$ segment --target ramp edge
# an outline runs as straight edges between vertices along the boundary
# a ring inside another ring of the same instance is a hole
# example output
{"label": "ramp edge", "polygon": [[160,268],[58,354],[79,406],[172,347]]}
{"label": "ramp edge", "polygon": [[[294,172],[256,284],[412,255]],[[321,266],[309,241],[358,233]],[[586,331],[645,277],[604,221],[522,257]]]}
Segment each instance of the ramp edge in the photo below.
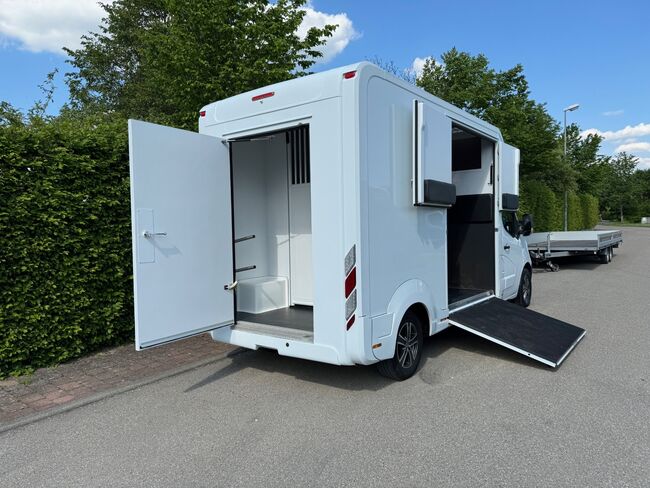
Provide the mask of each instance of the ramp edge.
{"label": "ramp edge", "polygon": [[556,366],[559,366],[573,350],[582,339],[583,339],[586,334],[586,330],[583,330],[582,334],[578,337],[575,341],[565,353],[559,360]]}
{"label": "ramp edge", "polygon": [[556,368],[565,358],[569,353],[577,344],[584,335],[586,331],[579,338],[571,347],[560,360],[558,364],[528,352],[505,342],[501,341],[453,320],[449,318],[449,323],[466,331],[500,345],[551,367]]}

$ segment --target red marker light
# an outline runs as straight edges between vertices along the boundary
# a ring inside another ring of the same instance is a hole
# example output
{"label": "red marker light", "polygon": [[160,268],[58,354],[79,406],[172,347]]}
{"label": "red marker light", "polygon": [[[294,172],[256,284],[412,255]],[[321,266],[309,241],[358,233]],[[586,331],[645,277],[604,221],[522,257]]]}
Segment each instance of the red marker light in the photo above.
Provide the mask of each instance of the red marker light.
{"label": "red marker light", "polygon": [[273,92],[270,92],[254,96],[252,97],[252,101],[257,101],[274,96],[275,93]]}
{"label": "red marker light", "polygon": [[356,71],[355,71],[344,72],[343,77],[345,79],[351,79],[355,77],[356,73]]}
{"label": "red marker light", "polygon": [[200,117],[205,117],[206,115],[206,111],[200,111]]}

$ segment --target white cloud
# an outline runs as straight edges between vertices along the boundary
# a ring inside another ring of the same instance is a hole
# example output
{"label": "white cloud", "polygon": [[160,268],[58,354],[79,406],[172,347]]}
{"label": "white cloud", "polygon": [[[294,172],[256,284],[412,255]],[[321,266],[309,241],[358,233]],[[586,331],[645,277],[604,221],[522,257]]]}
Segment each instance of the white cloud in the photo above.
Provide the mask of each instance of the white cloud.
{"label": "white cloud", "polygon": [[590,134],[597,134],[608,140],[618,140],[637,137],[641,137],[650,135],[650,124],[642,123],[633,126],[627,126],[622,129],[615,131],[603,131],[593,128],[585,130],[581,133],[581,137],[585,137]]}
{"label": "white cloud", "polygon": [[413,61],[411,68],[411,70],[415,75],[419,77],[421,75],[427,60],[432,59],[431,57],[419,58],[421,57],[416,57]]}
{"label": "white cloud", "polygon": [[643,158],[639,158],[638,157],[639,161],[637,165],[637,169],[642,170],[646,169],[650,169],[650,157],[641,157]]}
{"label": "white cloud", "polygon": [[10,40],[17,41],[20,48],[35,52],[47,51],[62,54],[62,47],[76,48],[80,47],[80,39],[82,35],[90,31],[97,31],[97,27],[103,15],[104,11],[96,0],[0,0],[0,35],[4,40],[5,46]]}
{"label": "white cloud", "polygon": [[618,116],[623,114],[624,112],[624,110],[620,109],[619,110],[607,111],[603,112],[602,115],[605,116]]}
{"label": "white cloud", "polygon": [[622,144],[618,146],[615,150],[617,152],[626,152],[630,153],[643,152],[650,152],[650,142],[632,142],[630,143]]}
{"label": "white cloud", "polygon": [[297,33],[300,38],[304,38],[307,34],[308,30],[313,27],[320,28],[325,26],[334,24],[338,26],[331,37],[327,38],[325,44],[318,49],[324,54],[323,56],[317,59],[317,63],[326,63],[332,59],[346,48],[350,41],[360,37],[359,33],[355,30],[352,22],[349,18],[346,13],[329,14],[315,10],[309,3],[304,9],[305,15],[301,24],[297,29]]}
{"label": "white cloud", "polygon": [[417,77],[421,76],[422,72],[427,61],[432,61],[436,65],[440,66],[444,66],[444,64],[438,61],[431,56],[428,56],[424,58],[417,57],[414,59],[410,68],[408,71],[413,74]]}

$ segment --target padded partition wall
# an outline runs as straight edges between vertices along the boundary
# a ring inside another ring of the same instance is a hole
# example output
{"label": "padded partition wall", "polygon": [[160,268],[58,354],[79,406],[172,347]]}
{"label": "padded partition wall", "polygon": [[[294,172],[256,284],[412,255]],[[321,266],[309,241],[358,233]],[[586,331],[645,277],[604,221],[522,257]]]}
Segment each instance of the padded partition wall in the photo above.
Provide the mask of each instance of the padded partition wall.
{"label": "padded partition wall", "polygon": [[447,211],[448,224],[447,228],[448,236],[448,286],[455,288],[468,288],[484,290],[495,290],[495,264],[493,198],[491,194],[469,195],[457,196],[455,205]]}

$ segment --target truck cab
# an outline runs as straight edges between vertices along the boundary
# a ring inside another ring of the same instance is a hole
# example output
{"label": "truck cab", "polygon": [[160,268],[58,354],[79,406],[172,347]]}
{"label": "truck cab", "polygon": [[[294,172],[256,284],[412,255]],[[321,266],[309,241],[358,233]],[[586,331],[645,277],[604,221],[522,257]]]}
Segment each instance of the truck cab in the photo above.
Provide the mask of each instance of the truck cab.
{"label": "truck cab", "polygon": [[516,210],[503,209],[499,211],[501,218],[496,220],[500,242],[499,253],[501,276],[501,298],[505,300],[513,300],[526,308],[530,304],[532,295],[532,264],[526,240],[522,237],[531,234],[532,218],[527,214],[519,221]]}

